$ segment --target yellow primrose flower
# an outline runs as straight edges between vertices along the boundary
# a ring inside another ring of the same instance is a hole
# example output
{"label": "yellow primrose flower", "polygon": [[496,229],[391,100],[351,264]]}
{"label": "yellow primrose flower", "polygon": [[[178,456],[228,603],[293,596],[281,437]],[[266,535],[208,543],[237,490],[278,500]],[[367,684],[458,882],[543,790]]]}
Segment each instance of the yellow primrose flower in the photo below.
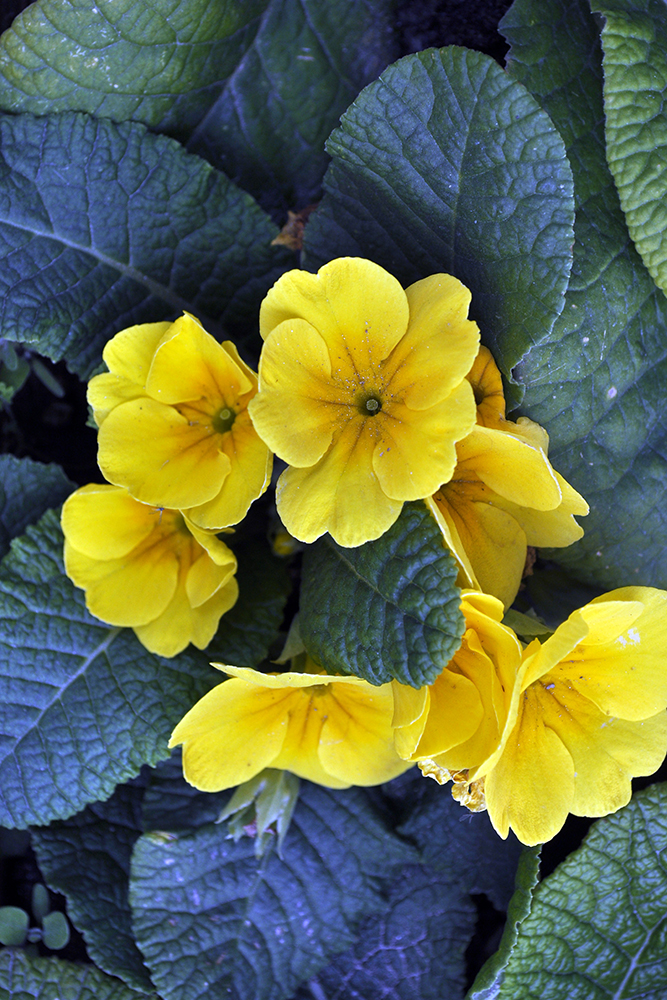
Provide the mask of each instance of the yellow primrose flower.
{"label": "yellow primrose flower", "polygon": [[505,405],[500,374],[488,350],[482,347],[468,378],[473,388],[478,406],[477,424],[468,436],[456,443],[457,463],[452,475],[427,502],[441,529],[445,540],[462,568],[464,585],[474,587],[498,597],[508,608],[517,594],[526,560],[527,546],[552,547],[568,546],[584,534],[572,515],[585,515],[589,508],[585,501],[551,465],[547,457],[548,435],[542,427],[523,416],[515,423],[505,419]]}
{"label": "yellow primrose flower", "polygon": [[571,615],[543,645],[537,639],[525,649],[500,745],[488,759],[467,774],[471,794],[483,788],[491,822],[504,839],[511,827],[523,844],[532,845],[548,841],[560,830],[569,812],[594,818],[616,811],[630,800],[632,777],[651,774],[660,766],[667,750],[667,593],[653,588],[627,587],[605,594]]}
{"label": "yellow primrose flower", "polygon": [[395,702],[395,745],[400,756],[412,761],[431,760],[440,768],[456,770],[482,764],[498,747],[505,727],[523,649],[513,631],[502,624],[503,606],[496,598],[478,592],[464,591],[460,602],[466,625],[461,645],[434,683],[418,690],[393,682]]}
{"label": "yellow primrose flower", "polygon": [[62,525],[65,536],[64,556],[66,573],[76,585],[86,590],[86,606],[93,615],[113,625],[132,627],[140,641],[152,652],[173,657],[191,643],[202,649],[208,645],[217,629],[220,617],[234,605],[238,596],[238,586],[234,577],[237,566],[236,558],[226,545],[212,533],[197,528],[178,511],[148,506],[133,499],[124,488],[111,485],[90,484],[79,489],[66,500],[62,512]]}
{"label": "yellow primrose flower", "polygon": [[271,478],[272,455],[252,425],[247,405],[257,390],[256,375],[244,364],[232,342],[219,343],[187,312],[173,323],[142,324],[119,332],[106,346],[102,355],[110,371],[92,378],[87,395],[99,427],[99,465],[109,482],[126,487],[132,496],[147,504],[185,510],[190,520],[200,528],[217,529],[242,521],[251,503],[264,492]]}
{"label": "yellow primrose flower", "polygon": [[321,674],[313,662],[304,656],[306,673],[265,674],[249,668],[212,664],[232,677],[205,695],[187,714],[173,731],[169,747],[183,744],[183,764],[185,779],[200,790],[216,791],[239,785],[268,767],[290,771],[300,777],[331,788],[375,785],[389,780],[412,766],[397,755],[393,745],[392,715],[394,707],[391,683],[376,687],[357,677]]}
{"label": "yellow primrose flower", "polygon": [[358,546],[383,534],[397,520],[404,501],[425,498],[451,477],[456,460],[455,443],[469,433],[475,422],[475,401],[466,376],[478,351],[478,326],[466,318],[471,294],[457,279],[441,273],[428,277],[403,290],[398,281],[378,265],[360,258],[339,258],[324,266],[316,275],[295,269],[282,276],[265,297],[260,313],[260,331],[265,341],[259,365],[259,392],[250,403],[252,418],[263,439],[290,466],[278,479],[277,509],[287,530],[300,541],[311,542],[327,531],[343,546]]}

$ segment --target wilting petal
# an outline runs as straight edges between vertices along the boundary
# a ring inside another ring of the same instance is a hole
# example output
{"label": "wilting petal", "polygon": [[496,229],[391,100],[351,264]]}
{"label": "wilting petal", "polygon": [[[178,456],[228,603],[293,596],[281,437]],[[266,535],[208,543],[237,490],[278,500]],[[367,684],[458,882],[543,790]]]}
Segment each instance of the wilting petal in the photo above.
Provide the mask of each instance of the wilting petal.
{"label": "wilting petal", "polygon": [[381,423],[380,438],[373,454],[373,467],[385,494],[395,500],[416,500],[435,493],[439,486],[450,478],[457,463],[455,443],[469,432],[475,421],[475,407],[473,394],[469,382],[463,381],[443,400],[429,409],[416,411],[394,401],[377,418]]}
{"label": "wilting petal", "polygon": [[520,438],[498,430],[477,426],[457,447],[459,461],[475,471],[476,476],[496,493],[517,504],[539,510],[553,510],[561,504],[561,492],[555,474],[544,452],[532,447]]}
{"label": "wilting petal", "polygon": [[308,469],[288,468],[280,477],[276,491],[278,513],[288,531],[301,541],[311,542],[328,531],[341,546],[354,547],[381,536],[398,519],[403,503],[388,498],[383,491],[373,471],[372,460],[374,441],[365,429],[363,421],[350,421],[329,451],[318,464]]}
{"label": "wilting petal", "polygon": [[475,323],[466,318],[471,297],[469,290],[454,277],[444,274],[436,274],[415,283],[405,290],[411,314],[406,335],[397,344],[383,367],[388,391],[413,409],[425,410],[440,402],[458,386],[471,368],[479,347],[479,330]]}
{"label": "wilting petal", "polygon": [[106,484],[90,484],[79,489],[66,500],[62,510],[62,524],[64,532],[72,548],[92,559],[101,560],[119,559],[126,555],[152,533],[159,519],[159,511],[147,505],[138,504],[123,488]]}
{"label": "wilting petal", "polygon": [[186,780],[204,791],[216,791],[232,787],[247,781],[273,762],[281,751],[287,730],[290,705],[299,694],[287,689],[279,690],[261,689],[240,679],[234,678],[217,686],[200,700],[177,725],[169,743],[170,748],[183,743],[183,767]]}
{"label": "wilting petal", "polygon": [[284,274],[268,293],[260,309],[260,333],[265,340],[280,323],[297,318],[304,319],[319,332],[328,346],[333,371],[351,368],[361,370],[387,357],[407,329],[409,313],[406,295],[397,280],[380,266],[361,258],[338,258],[323,266],[315,276],[305,271],[294,270]]}
{"label": "wilting petal", "polygon": [[112,411],[102,424],[99,434],[99,464],[105,476],[112,482],[125,486],[134,497],[143,502],[176,509],[184,509],[206,502],[217,494],[230,468],[230,459],[219,451],[217,436],[209,433],[205,427],[193,426],[173,408],[146,397],[126,403]]}
{"label": "wilting petal", "polygon": [[103,359],[110,372],[139,386],[145,387],[153,356],[157,345],[171,324],[167,321],[149,324],[139,324],[121,331],[108,342],[103,351]]}

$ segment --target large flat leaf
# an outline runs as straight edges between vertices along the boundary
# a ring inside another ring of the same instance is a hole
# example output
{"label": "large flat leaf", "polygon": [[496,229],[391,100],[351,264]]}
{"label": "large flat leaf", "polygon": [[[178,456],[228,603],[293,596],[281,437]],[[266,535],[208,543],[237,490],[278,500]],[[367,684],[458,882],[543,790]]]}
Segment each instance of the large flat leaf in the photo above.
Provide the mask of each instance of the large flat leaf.
{"label": "large flat leaf", "polygon": [[602,45],[603,49],[605,126],[608,162],[614,177],[630,234],[644,263],[660,288],[667,292],[667,172],[664,165],[667,152],[667,17],[663,0],[591,0],[592,10],[603,15]]}
{"label": "large flat leaf", "polygon": [[530,913],[519,927],[516,945],[506,969],[498,997],[504,1000],[533,1000],[602,1000],[610,997],[616,1000],[662,1000],[667,994],[667,963],[665,959],[667,872],[664,849],[667,836],[667,787],[663,783],[639,793],[629,805],[616,814],[596,822],[581,847],[536,889]]}
{"label": "large flat leaf", "polygon": [[119,980],[106,974],[90,964],[78,964],[56,958],[33,958],[21,949],[12,948],[0,950],[0,994],[7,1000],[141,1000],[143,995],[130,988]]}
{"label": "large flat leaf", "polygon": [[379,539],[356,548],[342,548],[327,535],[308,548],[304,556],[299,626],[305,646],[316,661],[330,673],[352,673],[378,685],[395,679],[416,687],[433,682],[459,647],[465,624],[460,608],[460,590],[456,585],[457,567],[452,555],[444,548],[440,531],[422,501],[406,504],[397,522]]}
{"label": "large flat leaf", "polygon": [[509,70],[534,92],[562,133],[573,168],[577,210],[573,272],[564,310],[546,341],[529,351],[514,373],[527,389],[521,410],[547,428],[551,439],[550,456],[554,465],[591,504],[591,512],[584,521],[584,539],[569,548],[556,550],[555,557],[586,581],[608,588],[628,584],[667,586],[667,404],[664,387],[667,381],[667,301],[651,280],[629,238],[614,183],[606,163],[603,127],[601,55],[597,27],[585,0],[517,0],[501,24],[512,47]]}
{"label": "large flat leaf", "polygon": [[168,660],[149,653],[129,629],[110,628],[86,612],[83,593],[64,576],[61,555],[63,538],[56,514],[51,510],[25,535],[15,541],[0,567],[0,824],[10,827],[47,824],[54,819],[67,818],[91,802],[108,797],[117,784],[135,776],[144,763],[154,764],[168,755],[167,744],[172,728],[197,699],[217,681],[204,653],[194,650]]}
{"label": "large flat leaf", "polygon": [[471,313],[506,376],[528,347],[546,337],[560,312],[570,270],[573,214],[571,174],[560,135],[524,87],[509,78],[489,56],[452,46],[408,56],[387,69],[379,80],[366,88],[345,115],[326,146],[333,159],[325,179],[325,198],[306,228],[307,263],[311,269],[338,255],[359,255],[375,260],[406,284],[440,271],[452,273],[473,290]]}
{"label": "large flat leaf", "polygon": [[99,0],[38,0],[23,11],[0,40],[0,108],[4,111],[43,114],[76,110],[119,121],[139,121],[180,138],[190,131],[217,97],[224,82],[253,39],[266,0]]}
{"label": "large flat leaf", "polygon": [[141,823],[141,804],[144,790],[141,784],[121,785],[107,802],[94,804],[70,819],[32,830],[32,845],[36,853],[40,869],[49,887],[67,896],[67,915],[84,937],[89,956],[102,970],[123,980],[129,985],[143,992],[152,992],[153,986],[134,939],[128,895],[131,851],[135,842],[143,831]]}
{"label": "large flat leaf", "polygon": [[282,859],[271,851],[257,862],[252,841],[244,837],[238,843],[225,839],[225,825],[205,825],[190,834],[148,834],[138,841],[134,852],[130,895],[137,939],[164,1000],[193,1000],[200,997],[234,996],[235,1000],[285,1000],[299,984],[326,965],[331,956],[352,944],[358,924],[368,913],[386,910],[380,879],[391,879],[402,865],[416,859],[414,850],[391,834],[363,791],[354,788],[339,794],[305,782],[282,851]]}
{"label": "large flat leaf", "polygon": [[46,465],[28,458],[18,459],[11,455],[1,455],[0,460],[0,559],[8,550],[11,539],[22,533],[29,524],[39,519],[49,507],[58,507],[76,488],[75,484],[69,481],[62,469],[56,464]]}
{"label": "large flat leaf", "polygon": [[242,333],[251,338],[256,331],[258,302],[292,255],[269,245],[277,230],[256,203],[203,161],[187,153],[175,142],[132,123],[117,125],[73,113],[44,118],[0,116],[0,336],[29,343],[54,361],[65,357],[73,370],[85,377],[99,362],[103,345],[116,331],[136,323],[176,317],[186,309],[198,316],[214,335]]}
{"label": "large flat leaf", "polygon": [[335,3],[324,3],[320,0],[271,0],[255,39],[218,98],[187,145],[230,176],[278,218],[283,220],[287,209],[301,208],[320,198],[322,179],[329,159],[323,146],[341,115],[365,85],[375,79],[397,54],[392,25],[392,3],[387,0],[339,0]]}

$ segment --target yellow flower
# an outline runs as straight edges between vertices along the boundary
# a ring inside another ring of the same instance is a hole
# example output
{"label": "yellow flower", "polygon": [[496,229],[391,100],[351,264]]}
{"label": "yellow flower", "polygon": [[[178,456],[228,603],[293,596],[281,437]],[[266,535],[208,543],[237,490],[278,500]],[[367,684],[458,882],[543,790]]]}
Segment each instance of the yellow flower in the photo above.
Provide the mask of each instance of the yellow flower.
{"label": "yellow flower", "polygon": [[403,290],[397,280],[376,264],[360,258],[340,258],[324,266],[316,275],[296,270],[283,275],[266,296],[260,312],[260,331],[265,339],[259,367],[259,392],[249,405],[253,420],[264,441],[290,466],[278,479],[277,509],[288,531],[301,541],[311,542],[327,531],[343,546],[358,546],[383,534],[396,520],[405,501],[427,497],[452,475],[456,459],[455,444],[471,430],[476,419],[472,388],[465,378],[477,353],[478,328],[466,318],[471,293],[451,275],[435,274]]}
{"label": "yellow flower", "polygon": [[605,594],[571,615],[543,645],[536,639],[524,652],[500,746],[484,763],[468,772],[467,781],[479,787],[482,779],[490,820],[503,838],[511,827],[522,842],[531,845],[548,841],[560,830],[569,812],[595,818],[615,811],[630,801],[632,777],[654,773],[667,752],[667,593],[650,588],[628,587]]}
{"label": "yellow flower", "polygon": [[411,766],[397,755],[393,746],[393,697],[391,683],[376,687],[357,677],[324,675],[306,657],[304,673],[262,674],[254,669],[212,664],[232,677],[203,697],[184,717],[171,735],[170,747],[183,743],[183,764],[185,779],[201,790],[216,791],[244,783],[267,767],[285,770],[329,788],[375,785],[390,780]]}
{"label": "yellow flower", "polygon": [[232,342],[220,344],[204,330],[195,318],[186,313],[173,323],[142,324],[119,332],[106,346],[103,356],[110,372],[92,378],[87,395],[99,426],[99,465],[108,481],[127,488],[131,495],[144,503],[184,510],[192,522],[202,528],[218,529],[241,521],[253,501],[264,492],[270,480],[272,455],[252,425],[247,407],[257,388],[256,377],[240,358]]}
{"label": "yellow flower", "polygon": [[191,643],[205,649],[215,633],[221,616],[235,604],[238,596],[238,586],[234,577],[237,565],[235,556],[215,534],[196,528],[178,511],[152,507],[135,501],[122,487],[92,484],[79,489],[66,500],[61,514],[65,539],[64,559],[67,575],[86,592],[86,605],[93,615],[113,625],[132,627],[140,640],[149,650],[164,656],[174,656]]}
{"label": "yellow flower", "polygon": [[505,405],[500,374],[488,350],[481,348],[469,376],[478,405],[477,424],[468,436],[456,443],[457,463],[450,480],[443,483],[428,504],[439,524],[445,540],[462,567],[464,584],[496,596],[508,607],[516,596],[525,565],[527,546],[554,547],[568,546],[584,534],[572,515],[585,515],[589,508],[585,501],[552,467],[547,457],[548,436],[542,427],[523,416],[515,423],[505,419]]}
{"label": "yellow flower", "polygon": [[396,750],[401,756],[411,761],[432,760],[437,767],[456,770],[482,764],[498,747],[505,727],[523,649],[513,631],[501,624],[503,609],[501,602],[491,596],[470,591],[463,591],[461,605],[466,624],[461,646],[433,684],[417,690],[393,682],[396,708],[394,718]]}

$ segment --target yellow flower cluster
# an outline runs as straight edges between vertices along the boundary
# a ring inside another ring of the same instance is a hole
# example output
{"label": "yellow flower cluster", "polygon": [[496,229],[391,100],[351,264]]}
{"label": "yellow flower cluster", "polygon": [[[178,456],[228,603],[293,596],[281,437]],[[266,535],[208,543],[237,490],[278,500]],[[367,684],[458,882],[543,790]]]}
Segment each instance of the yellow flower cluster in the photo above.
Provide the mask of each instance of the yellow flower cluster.
{"label": "yellow flower cluster", "polygon": [[545,429],[527,419],[507,420],[501,376],[468,313],[470,293],[455,277],[435,274],[405,289],[381,267],[367,260],[343,257],[314,274],[296,270],[283,275],[266,296],[259,315],[263,347],[256,377],[230,343],[218,344],[193,317],[130,328],[114,337],[103,354],[109,371],[92,379],[88,394],[99,428],[99,464],[110,485],[83,487],[66,502],[63,513],[67,573],[85,590],[89,610],[107,622],[131,626],[148,648],[171,656],[191,641],[204,649],[237,595],[234,556],[216,534],[239,522],[269,483],[274,453],[287,464],[276,485],[277,512],[290,535],[308,544],[327,532],[342,546],[354,547],[382,536],[409,500],[425,500],[458,567],[466,629],[461,646],[433,684],[418,690],[395,683],[374,686],[357,677],[327,675],[302,652],[282,674],[216,664],[229,678],[208,693],[176,726],[170,746],[182,744],[185,776],[197,787],[213,791],[244,783],[267,767],[283,769],[332,788],[378,784],[417,764],[425,775],[453,783],[453,796],[473,810],[485,809],[502,837],[511,829],[528,845],[554,837],[568,815],[602,816],[628,801],[632,776],[652,773],[667,751],[667,594],[641,586],[613,591],[576,612],[547,640],[524,646],[501,620],[518,592],[529,546],[568,546],[583,534],[574,516],[587,514],[587,503],[551,466]]}

